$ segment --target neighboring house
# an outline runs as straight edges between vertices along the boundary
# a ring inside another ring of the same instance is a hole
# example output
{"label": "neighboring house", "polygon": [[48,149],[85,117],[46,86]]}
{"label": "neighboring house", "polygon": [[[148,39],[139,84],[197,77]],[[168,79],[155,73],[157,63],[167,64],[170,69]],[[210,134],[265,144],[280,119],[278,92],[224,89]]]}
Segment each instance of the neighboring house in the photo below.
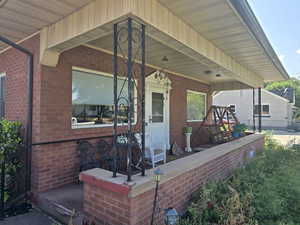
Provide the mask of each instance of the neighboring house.
{"label": "neighboring house", "polygon": [[[94,144],[101,138],[111,142],[114,130],[113,125],[114,116],[113,79],[114,52],[113,39],[114,24],[125,21],[125,27],[129,17],[135,21],[133,29],[125,28],[118,35],[125,34],[117,40],[126,43],[130,34],[136,44],[139,36],[139,22],[146,26],[146,90],[145,95],[146,148],[158,143],[168,149],[175,141],[181,148],[185,147],[184,126],[191,126],[195,131],[200,127],[202,119],[212,104],[212,93],[216,91],[246,89],[263,87],[265,82],[285,80],[288,76],[268,41],[249,6],[245,0],[203,0],[199,1],[189,0],[61,0],[9,1],[0,9],[1,21],[6,27],[0,26],[0,35],[12,40],[30,51],[34,56],[32,125],[31,191],[38,202],[44,192],[78,181],[79,161],[77,146],[81,139],[89,140]],[[126,176],[118,174],[117,178],[112,178],[111,171],[96,169],[82,174],[81,178],[84,183],[84,212],[101,224],[149,224],[154,189],[152,175],[153,171],[146,172],[146,178],[139,175],[133,176],[133,182],[126,182]],[[209,179],[224,177],[247,156],[248,152],[261,149],[263,142],[262,135],[251,135],[232,145],[227,145],[199,153],[161,166],[165,174],[161,182],[164,186],[166,193],[176,197],[165,201],[166,206],[172,203],[179,211],[183,211],[191,193]],[[30,80],[27,74],[28,68],[26,55],[0,42],[1,112],[6,119],[21,121],[25,127],[31,127],[27,116],[30,108]],[[138,87],[131,93],[136,101],[132,117],[134,128],[138,129],[141,122],[141,77],[137,68],[138,76],[134,77]],[[119,127],[126,133],[128,118],[128,105],[123,104],[119,111]],[[123,65],[120,55],[118,59],[120,72],[117,79],[127,87],[125,68],[132,64]],[[139,66],[143,61],[139,58],[134,65]],[[237,99],[242,92],[236,90]],[[129,93],[125,91],[123,97],[128,97]],[[250,101],[243,104],[252,106]],[[228,105],[221,100],[220,105]],[[270,108],[271,116],[274,109]]]}
{"label": "neighboring house", "polygon": [[[262,127],[265,129],[285,129],[292,125],[293,118],[294,100],[293,102],[294,97],[289,95],[289,99],[285,98],[278,95],[272,92],[262,89],[262,104],[261,108],[262,114]],[[226,106],[230,106],[232,110],[239,119],[241,123],[246,123],[251,129],[253,126],[253,113],[255,114],[256,128],[258,123],[258,109],[257,91],[255,94],[255,106],[253,107],[253,89],[248,89],[246,90],[222,91],[216,94],[213,98],[213,104]]]}

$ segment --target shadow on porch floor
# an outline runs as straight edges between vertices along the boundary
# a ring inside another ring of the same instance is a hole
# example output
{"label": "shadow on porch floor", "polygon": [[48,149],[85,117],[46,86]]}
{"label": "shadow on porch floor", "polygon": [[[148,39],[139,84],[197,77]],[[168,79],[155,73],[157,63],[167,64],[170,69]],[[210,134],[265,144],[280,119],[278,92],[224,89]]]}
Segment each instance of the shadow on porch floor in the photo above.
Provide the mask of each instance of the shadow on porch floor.
{"label": "shadow on porch floor", "polygon": [[62,223],[67,224],[69,220],[73,210],[75,210],[74,225],[82,225],[82,221],[84,217],[83,214],[83,185],[78,183],[74,184],[71,184],[40,194],[39,199],[39,207],[46,213],[50,215]]}

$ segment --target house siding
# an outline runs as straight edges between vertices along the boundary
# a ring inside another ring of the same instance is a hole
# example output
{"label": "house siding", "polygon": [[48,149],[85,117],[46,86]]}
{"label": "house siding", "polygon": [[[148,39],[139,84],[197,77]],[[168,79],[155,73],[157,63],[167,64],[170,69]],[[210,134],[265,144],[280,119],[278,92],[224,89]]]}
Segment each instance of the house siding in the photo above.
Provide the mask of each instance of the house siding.
{"label": "house siding", "polygon": [[[292,119],[292,106],[290,103],[279,97],[275,96],[276,95],[268,92],[269,91],[262,90],[262,104],[270,104],[270,116],[262,117],[262,127],[265,129],[277,129],[286,128],[291,125]],[[253,90],[237,90],[235,91],[225,91],[221,92],[214,96],[213,100],[213,104],[218,105],[226,106],[232,104],[236,105],[236,114],[241,123],[244,123],[251,127],[253,124]],[[258,105],[258,94],[256,90],[255,95],[255,101]],[[258,118],[256,118],[256,123],[258,123]]]}
{"label": "house siding", "polygon": [[[108,73],[112,73],[113,63],[112,55],[90,48],[82,46],[64,52],[61,56],[57,67],[50,67],[39,65],[39,35],[37,35],[25,41],[21,45],[29,49],[34,55],[34,82],[33,135],[33,143],[48,142],[60,140],[112,135],[112,127],[92,128],[72,129],[71,125],[72,105],[72,67],[74,66]],[[38,193],[64,185],[78,180],[79,166],[79,159],[76,150],[77,142],[66,142],[64,143],[41,145],[37,145],[33,147],[32,156],[32,189],[34,193]],[[6,118],[10,120],[17,120],[22,122],[25,128],[26,123],[27,103],[27,61],[26,56],[14,49],[10,49],[0,54],[0,72],[6,73],[6,91],[5,95],[6,107]],[[176,142],[179,146],[183,148],[185,144],[185,139],[182,133],[182,128],[187,125],[192,126],[195,130],[201,122],[186,123],[186,94],[187,90],[199,91],[207,94],[207,109],[211,105],[212,99],[210,92],[210,86],[194,80],[189,79],[172,74],[168,74],[169,78],[172,82],[172,89],[170,93],[170,143]],[[146,67],[146,74],[149,75],[156,70]]]}

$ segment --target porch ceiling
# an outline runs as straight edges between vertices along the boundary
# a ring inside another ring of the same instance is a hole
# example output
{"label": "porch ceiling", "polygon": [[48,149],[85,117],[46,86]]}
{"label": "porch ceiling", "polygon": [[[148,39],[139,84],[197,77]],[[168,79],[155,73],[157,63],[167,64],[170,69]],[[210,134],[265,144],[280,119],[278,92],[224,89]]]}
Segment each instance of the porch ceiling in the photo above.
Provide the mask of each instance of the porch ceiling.
{"label": "porch ceiling", "polygon": [[[8,0],[4,6],[0,8],[0,35],[1,35],[15,42],[17,42],[39,31],[43,27],[56,22],[87,4],[94,0]],[[8,46],[0,42],[0,51],[4,49]]]}
{"label": "porch ceiling", "polygon": [[[265,81],[270,81],[276,79],[281,80],[287,78],[288,76],[271,46],[264,34],[262,29],[258,23],[250,7],[244,7],[249,4],[244,0],[203,0],[199,1],[189,0],[159,0],[160,2],[185,21],[206,38],[227,54],[233,57],[238,62],[263,77]],[[267,49],[273,55],[269,55],[266,51]],[[255,36],[260,34],[260,37]]]}
{"label": "porch ceiling", "polygon": [[[228,75],[221,71],[214,70],[204,61],[201,63],[170,47],[165,45],[146,34],[146,62],[148,65],[158,69],[164,69],[167,71],[171,72],[190,78],[202,81],[209,84],[214,83],[235,81]],[[112,48],[113,50],[112,41],[113,39],[112,34],[107,35],[107,36],[88,42],[86,46],[94,48],[99,50],[103,50],[107,51],[112,54]],[[167,55],[168,62],[164,63],[162,62],[162,58]],[[221,77],[216,77],[216,73],[222,73]],[[211,74],[207,74],[204,72],[208,70],[212,71]],[[139,61],[140,61],[140,58],[135,58]]]}
{"label": "porch ceiling", "polygon": [[[242,13],[233,7],[233,2],[243,2],[247,0],[203,0],[199,1],[189,0],[47,0],[8,0],[7,4],[0,8],[0,34],[16,42],[42,29],[41,34],[40,61],[43,65],[56,66],[60,53],[69,49],[86,43],[97,38],[106,38],[112,30],[112,24],[129,16],[134,18],[146,24],[150,47],[148,62],[159,66],[160,55],[168,55],[171,61],[169,66],[171,71],[187,74],[194,77],[199,75],[202,80],[212,83],[226,80],[228,84],[232,81],[253,87],[262,86],[263,82],[286,79],[288,77],[276,55],[271,58],[263,47],[257,37],[249,30],[249,26],[241,17]],[[220,71],[224,76],[218,79],[202,74],[207,67],[215,73]],[[0,44],[0,51],[7,46]],[[93,43],[99,47],[106,47]]]}

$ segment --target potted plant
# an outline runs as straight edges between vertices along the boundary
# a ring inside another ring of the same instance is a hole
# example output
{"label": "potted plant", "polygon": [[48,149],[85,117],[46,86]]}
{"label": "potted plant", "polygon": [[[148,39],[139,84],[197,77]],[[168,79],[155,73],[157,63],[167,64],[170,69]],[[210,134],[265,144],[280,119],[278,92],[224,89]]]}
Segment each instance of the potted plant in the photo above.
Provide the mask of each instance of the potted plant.
{"label": "potted plant", "polygon": [[232,136],[235,138],[237,138],[245,135],[245,131],[247,130],[247,125],[243,124],[236,124],[233,128]]}
{"label": "potted plant", "polygon": [[192,149],[190,145],[190,139],[192,132],[192,127],[187,127],[189,126],[183,128],[183,133],[185,134],[186,138],[186,144],[185,151],[188,152],[192,152]]}

